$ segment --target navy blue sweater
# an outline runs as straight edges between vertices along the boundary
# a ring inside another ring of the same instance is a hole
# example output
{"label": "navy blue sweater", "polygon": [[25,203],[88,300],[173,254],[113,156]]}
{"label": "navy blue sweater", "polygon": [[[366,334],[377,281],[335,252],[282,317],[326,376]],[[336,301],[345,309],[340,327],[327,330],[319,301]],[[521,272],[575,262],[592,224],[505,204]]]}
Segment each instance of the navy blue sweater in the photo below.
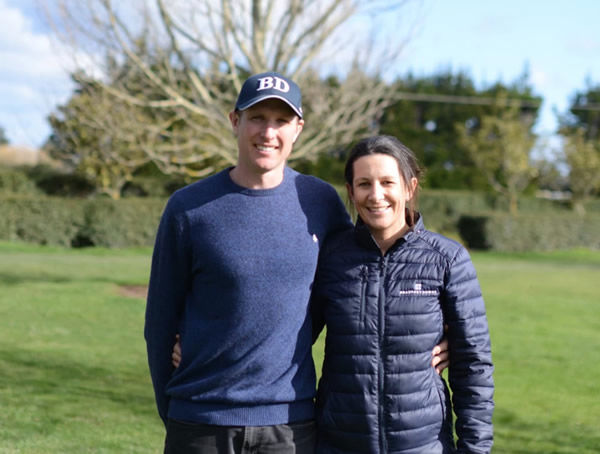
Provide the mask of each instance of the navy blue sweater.
{"label": "navy blue sweater", "polygon": [[[177,191],[167,203],[159,227],[153,256],[146,313],[145,333],[149,363],[159,414],[164,421],[169,417],[179,420],[220,425],[264,425],[279,424],[312,418],[315,376],[311,350],[311,324],[308,315],[308,303],[321,243],[329,233],[351,226],[348,214],[334,189],[322,181],[286,168],[283,181],[276,189],[252,190],[238,186],[230,178],[228,169]],[[182,362],[175,371],[171,364],[171,354],[176,332],[181,334]]]}

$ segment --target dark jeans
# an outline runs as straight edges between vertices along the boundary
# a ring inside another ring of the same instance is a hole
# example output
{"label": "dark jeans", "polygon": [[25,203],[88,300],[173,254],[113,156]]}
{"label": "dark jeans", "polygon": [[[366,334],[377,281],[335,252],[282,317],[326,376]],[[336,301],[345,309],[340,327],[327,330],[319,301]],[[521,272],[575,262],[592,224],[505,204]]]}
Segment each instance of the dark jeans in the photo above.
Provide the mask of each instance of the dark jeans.
{"label": "dark jeans", "polygon": [[316,426],[313,420],[287,424],[268,426],[250,426],[240,427],[207,425],[190,423],[169,419],[167,423],[167,431],[164,454],[273,454],[277,453],[290,454],[314,454],[316,439]]}

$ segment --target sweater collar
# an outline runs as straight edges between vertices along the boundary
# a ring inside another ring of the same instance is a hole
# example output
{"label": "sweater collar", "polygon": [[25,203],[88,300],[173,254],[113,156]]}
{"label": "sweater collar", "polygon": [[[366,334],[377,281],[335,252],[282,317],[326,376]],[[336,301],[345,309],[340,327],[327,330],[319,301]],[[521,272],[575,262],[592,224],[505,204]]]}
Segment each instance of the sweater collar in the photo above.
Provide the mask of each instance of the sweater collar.
{"label": "sweater collar", "polygon": [[230,171],[235,167],[231,166],[222,171],[220,174],[231,191],[234,192],[256,197],[270,196],[284,192],[286,192],[288,188],[292,183],[294,178],[294,171],[286,165],[284,168],[284,176],[282,181],[279,185],[272,188],[262,189],[252,189],[241,186],[234,182],[230,175]]}

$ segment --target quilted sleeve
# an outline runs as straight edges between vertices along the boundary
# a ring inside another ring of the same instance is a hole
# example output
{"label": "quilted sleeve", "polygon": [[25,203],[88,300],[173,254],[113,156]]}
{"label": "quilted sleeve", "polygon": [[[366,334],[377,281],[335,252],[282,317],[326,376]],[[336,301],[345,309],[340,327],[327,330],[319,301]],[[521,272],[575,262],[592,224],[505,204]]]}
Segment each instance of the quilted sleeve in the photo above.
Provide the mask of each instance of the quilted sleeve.
{"label": "quilted sleeve", "polygon": [[452,399],[453,409],[456,415],[455,429],[458,437],[457,446],[459,453],[490,453],[493,441],[492,416],[494,406],[493,397],[494,389],[490,339],[484,302],[477,276],[468,252],[462,246],[449,265],[446,275],[444,302],[445,320],[449,327],[448,334],[450,357],[449,380],[453,395]]}

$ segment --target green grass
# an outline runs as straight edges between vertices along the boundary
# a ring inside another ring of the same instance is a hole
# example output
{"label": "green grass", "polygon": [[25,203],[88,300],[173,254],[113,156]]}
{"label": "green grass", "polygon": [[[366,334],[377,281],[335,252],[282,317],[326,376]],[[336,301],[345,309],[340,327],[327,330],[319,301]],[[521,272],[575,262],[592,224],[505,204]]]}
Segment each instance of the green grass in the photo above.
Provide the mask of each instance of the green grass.
{"label": "green grass", "polygon": [[[102,249],[70,250],[0,242],[0,453],[160,453],[163,440],[163,427],[156,414],[143,341],[144,300],[119,294],[120,285],[145,285],[149,269],[150,250],[112,250]],[[486,301],[496,370],[495,453],[576,454],[597,453],[600,446],[599,364],[600,338],[600,252],[570,251],[545,254],[473,254]]]}
{"label": "green grass", "polygon": [[600,252],[574,251],[527,255],[475,254],[474,258],[485,298],[491,334],[495,374],[497,409],[495,415],[496,453],[582,454],[599,452],[600,448],[600,391],[598,354],[600,347]]}
{"label": "green grass", "polygon": [[0,389],[0,453],[159,453],[163,439],[162,424],[156,414],[152,390],[145,358],[143,334],[144,299],[119,296],[119,285],[147,283],[150,251],[68,250],[17,245],[0,244],[0,251]]}

